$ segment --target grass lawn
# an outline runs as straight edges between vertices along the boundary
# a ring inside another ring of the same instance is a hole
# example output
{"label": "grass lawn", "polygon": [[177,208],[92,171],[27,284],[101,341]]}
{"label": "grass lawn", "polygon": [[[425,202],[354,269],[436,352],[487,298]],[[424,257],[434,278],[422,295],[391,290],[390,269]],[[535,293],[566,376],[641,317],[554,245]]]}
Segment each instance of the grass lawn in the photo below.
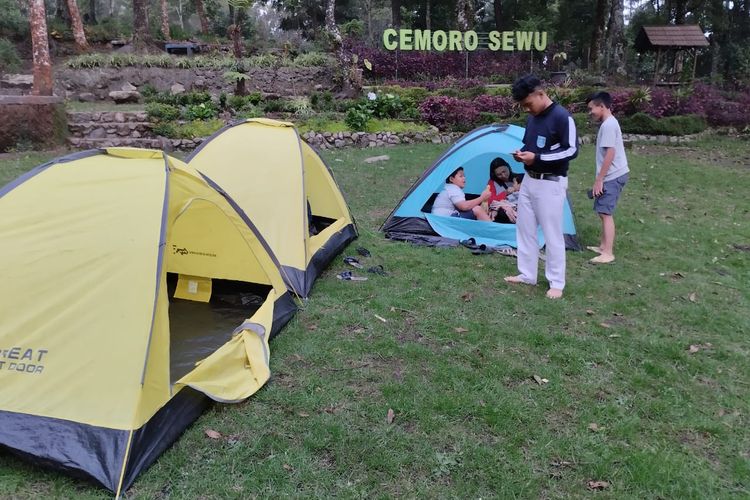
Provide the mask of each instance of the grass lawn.
{"label": "grass lawn", "polygon": [[[441,498],[589,498],[597,481],[601,498],[721,498],[750,496],[750,205],[750,144],[742,139],[710,138],[688,147],[637,146],[629,152],[631,179],[617,213],[617,263],[599,268],[588,264],[591,253],[568,253],[568,283],[563,301],[545,300],[546,282],[537,287],[505,286],[502,277],[515,271],[515,259],[498,255],[473,256],[464,248],[434,249],[387,241],[377,229],[414,180],[444,150],[444,146],[414,145],[376,150],[348,150],[324,153],[359,224],[360,238],[350,247],[365,246],[373,253],[367,265],[382,264],[391,275],[362,282],[340,282],[334,275],[345,268],[339,259],[320,277],[306,306],[272,343],[272,381],[242,405],[214,405],[133,485],[126,498],[378,497]],[[6,453],[0,453],[0,497],[107,498],[106,492],[82,482],[29,466]],[[597,244],[599,223],[584,195],[593,177],[593,147],[587,145],[571,169],[570,192],[583,244]],[[51,155],[15,155],[0,156],[0,185]],[[388,154],[390,161],[365,165],[365,157]],[[208,429],[222,433],[223,439],[209,439]]]}

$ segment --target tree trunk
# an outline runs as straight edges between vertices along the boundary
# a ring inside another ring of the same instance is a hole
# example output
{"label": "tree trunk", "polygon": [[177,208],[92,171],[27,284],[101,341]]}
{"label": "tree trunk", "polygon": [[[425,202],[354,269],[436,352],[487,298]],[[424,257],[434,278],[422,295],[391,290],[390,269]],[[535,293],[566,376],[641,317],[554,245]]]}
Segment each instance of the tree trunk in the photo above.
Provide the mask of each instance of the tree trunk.
{"label": "tree trunk", "polygon": [[623,0],[612,0],[607,32],[607,43],[608,51],[607,67],[613,72],[622,76],[626,76],[625,66],[624,5]]}
{"label": "tree trunk", "polygon": [[90,0],[89,5],[88,16],[88,20],[86,21],[90,24],[97,24],[96,4],[96,0]]}
{"label": "tree trunk", "polygon": [[493,5],[493,9],[495,21],[495,27],[497,31],[502,31],[502,20],[503,16],[502,7],[502,0],[494,0]]}
{"label": "tree trunk", "polygon": [[67,0],[67,4],[70,16],[73,34],[77,51],[81,53],[89,51],[89,45],[86,38],[80,12],[76,0]]}
{"label": "tree trunk", "polygon": [[133,6],[133,45],[135,53],[143,53],[147,51],[147,48],[151,41],[148,24],[147,7],[147,0],[132,0]]}
{"label": "tree trunk", "polygon": [[601,44],[606,23],[607,7],[607,0],[597,0],[596,2],[593,31],[590,46],[589,65],[593,70],[598,71],[601,66]]}
{"label": "tree trunk", "polygon": [[30,28],[32,41],[33,59],[33,88],[32,93],[35,95],[53,95],[53,90],[52,67],[49,49],[45,5],[44,0],[30,0]]}
{"label": "tree trunk", "polygon": [[335,20],[335,8],[336,0],[327,0],[326,4],[325,17],[326,29],[332,37],[335,50],[340,50],[342,42],[342,37]]}
{"label": "tree trunk", "polygon": [[196,11],[198,15],[201,27],[201,31],[204,36],[209,36],[209,25],[204,6],[203,0],[195,0],[195,5]]}
{"label": "tree trunk", "polygon": [[166,41],[170,40],[170,36],[169,17],[167,0],[160,0],[161,14],[161,32],[164,39]]}
{"label": "tree trunk", "polygon": [[431,30],[431,0],[425,0],[425,26],[426,30]]}
{"label": "tree trunk", "polygon": [[185,28],[184,19],[184,9],[183,0],[178,0],[178,2],[176,10],[178,17],[179,24],[182,31],[184,32]]}
{"label": "tree trunk", "polygon": [[397,29],[401,27],[401,11],[400,13],[401,5],[401,0],[391,0],[392,25],[393,27]]}

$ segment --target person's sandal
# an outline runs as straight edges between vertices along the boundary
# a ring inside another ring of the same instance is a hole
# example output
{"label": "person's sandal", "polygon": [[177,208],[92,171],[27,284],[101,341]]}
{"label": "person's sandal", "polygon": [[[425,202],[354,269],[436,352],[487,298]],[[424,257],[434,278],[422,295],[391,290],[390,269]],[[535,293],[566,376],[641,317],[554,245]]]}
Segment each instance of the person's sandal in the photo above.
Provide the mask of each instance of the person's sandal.
{"label": "person's sandal", "polygon": [[384,269],[382,265],[377,265],[371,267],[367,269],[367,272],[370,273],[376,274],[382,276],[387,276],[387,274]]}
{"label": "person's sandal", "polygon": [[357,258],[349,256],[343,258],[343,262],[356,268],[361,269],[363,268],[363,265],[359,262]]}
{"label": "person's sandal", "polygon": [[344,271],[336,275],[337,278],[341,280],[348,281],[365,281],[369,279],[366,277],[358,276],[354,275],[351,271]]}

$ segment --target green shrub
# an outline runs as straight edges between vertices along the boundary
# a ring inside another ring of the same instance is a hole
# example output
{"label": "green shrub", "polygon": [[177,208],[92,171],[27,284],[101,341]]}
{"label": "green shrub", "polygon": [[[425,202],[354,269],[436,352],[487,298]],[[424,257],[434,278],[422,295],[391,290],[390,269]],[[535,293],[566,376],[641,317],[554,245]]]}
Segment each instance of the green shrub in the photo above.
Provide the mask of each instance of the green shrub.
{"label": "green shrub", "polygon": [[248,103],[244,109],[240,112],[235,114],[236,119],[246,119],[262,117],[264,116],[262,109],[257,106],[252,105]]}
{"label": "green shrub", "polygon": [[184,114],[186,119],[191,121],[202,120],[209,120],[214,118],[217,116],[218,112],[212,103],[208,102],[203,102],[199,104],[193,104],[187,105]]}
{"label": "green shrub", "polygon": [[293,65],[300,67],[316,67],[327,66],[333,63],[333,59],[327,54],[319,52],[309,52],[307,53],[301,54],[293,60]]}
{"label": "green shrub", "polygon": [[345,122],[351,131],[362,131],[366,130],[367,124],[373,116],[372,110],[364,103],[360,103],[350,108],[346,113]]}
{"label": "green shrub", "polygon": [[231,95],[226,98],[227,107],[232,110],[237,111],[241,111],[249,104],[244,96]]}
{"label": "green shrub", "polygon": [[158,136],[161,136],[171,138],[176,138],[176,125],[172,122],[160,122],[152,125],[152,132]]}
{"label": "green shrub", "polygon": [[321,112],[331,111],[335,109],[333,101],[333,96],[331,92],[326,91],[324,92],[314,92],[310,97],[310,104],[313,109],[317,111],[323,111]]}
{"label": "green shrub", "polygon": [[20,67],[21,61],[16,50],[14,45],[8,40],[4,38],[0,38],[0,73],[14,71]]}
{"label": "green shrub", "polygon": [[247,102],[252,105],[257,106],[263,101],[263,97],[261,93],[257,91],[254,91],[245,96]]}
{"label": "green shrub", "polygon": [[155,121],[172,121],[178,119],[180,116],[180,111],[176,106],[154,102],[146,104],[146,111],[149,117],[150,118]]}
{"label": "green shrub", "polygon": [[150,102],[150,99],[157,95],[159,91],[152,85],[148,83],[140,86],[138,90],[144,98],[145,102]]}
{"label": "green shrub", "polygon": [[504,123],[504,120],[498,115],[494,113],[486,112],[480,112],[479,117],[479,121],[484,124],[497,123]]}
{"label": "green shrub", "polygon": [[285,110],[285,102],[281,99],[274,99],[270,100],[266,100],[263,105],[263,108],[266,113],[273,113],[280,112]]}
{"label": "green shrub", "polygon": [[645,113],[636,113],[629,117],[622,117],[618,119],[622,132],[626,133],[647,134],[653,134],[657,133],[656,119]]}
{"label": "green shrub", "polygon": [[201,91],[196,91],[192,92],[188,92],[179,94],[179,99],[181,104],[186,105],[196,105],[206,103],[210,103],[212,100],[210,93]]}
{"label": "green shrub", "polygon": [[153,132],[161,136],[176,139],[192,139],[210,136],[224,126],[224,121],[217,119],[205,120],[197,120],[182,124],[168,123],[161,123],[157,124],[152,127]]}
{"label": "green shrub", "polygon": [[592,122],[588,114],[589,113],[575,113],[571,116],[573,116],[577,131],[578,135],[588,135],[597,133],[598,129]]}
{"label": "green shrub", "polygon": [[679,115],[658,119],[657,122],[657,128],[661,134],[678,136],[683,135],[687,135],[699,133],[703,131],[707,128],[707,123],[703,117],[696,115]]}
{"label": "green shrub", "polygon": [[508,85],[504,85],[502,86],[493,86],[485,88],[486,94],[490,96],[494,96],[511,97],[511,87]]}

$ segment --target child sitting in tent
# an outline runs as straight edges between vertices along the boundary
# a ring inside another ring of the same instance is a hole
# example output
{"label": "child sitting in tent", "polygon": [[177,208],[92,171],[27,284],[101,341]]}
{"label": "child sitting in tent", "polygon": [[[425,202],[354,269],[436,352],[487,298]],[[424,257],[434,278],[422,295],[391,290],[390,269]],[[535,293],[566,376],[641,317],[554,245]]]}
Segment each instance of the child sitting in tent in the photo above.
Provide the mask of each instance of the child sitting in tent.
{"label": "child sitting in tent", "polygon": [[491,220],[487,212],[481,207],[482,203],[488,200],[490,196],[490,192],[489,188],[485,189],[478,197],[467,201],[463,189],[466,184],[466,179],[463,167],[459,167],[450,174],[446,179],[446,183],[444,188],[438,195],[433,204],[431,213],[437,215],[477,220],[487,221]]}
{"label": "child sitting in tent", "polygon": [[517,215],[516,211],[518,196],[520,185],[516,177],[511,180],[512,174],[511,170],[507,162],[498,156],[490,164],[490,178],[487,184],[492,196],[488,199],[489,205],[489,216],[491,220],[501,223],[515,223]]}

